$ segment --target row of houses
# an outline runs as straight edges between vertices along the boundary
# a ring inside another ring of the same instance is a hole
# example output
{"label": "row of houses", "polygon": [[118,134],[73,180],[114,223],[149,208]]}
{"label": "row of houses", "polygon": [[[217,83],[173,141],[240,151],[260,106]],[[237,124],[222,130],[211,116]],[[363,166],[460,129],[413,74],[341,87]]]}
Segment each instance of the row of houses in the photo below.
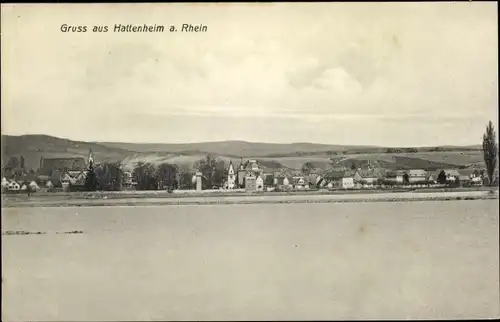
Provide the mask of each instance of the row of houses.
{"label": "row of houses", "polygon": [[[28,190],[32,191],[47,190],[67,190],[71,187],[77,190],[83,190],[87,178],[89,165],[95,163],[92,154],[91,150],[87,162],[82,158],[40,158],[40,164],[39,175],[24,173],[17,180],[2,177],[2,189],[9,191],[21,191]],[[133,189],[136,184],[131,172],[126,171],[123,173],[122,184],[123,189],[128,190]]]}
{"label": "row of houses", "polygon": [[34,181],[14,180],[3,177],[1,183],[2,190],[11,191],[38,191],[40,188],[38,184]]}
{"label": "row of houses", "polygon": [[483,172],[476,169],[466,169],[462,170],[452,169],[446,169],[434,171],[427,171],[423,169],[417,169],[397,171],[390,171],[373,168],[352,170],[344,168],[333,168],[323,172],[306,175],[300,175],[300,173],[288,174],[281,172],[265,173],[256,160],[251,160],[241,165],[236,172],[231,162],[228,171],[228,177],[224,185],[224,189],[243,188],[248,191],[259,191],[279,189],[297,189],[295,190],[324,188],[333,189],[349,189],[372,188],[382,186],[432,186],[440,184],[457,185],[483,185],[486,178]]}
{"label": "row of houses", "polygon": [[[86,181],[88,170],[67,170],[63,171],[56,171],[51,175],[23,175],[17,180],[11,178],[9,179],[5,177],[2,178],[2,189],[8,191],[24,191],[31,187],[31,191],[47,191],[55,189],[65,191],[71,187],[77,190],[82,190]],[[122,184],[122,190],[133,190],[136,184],[131,172],[126,171],[123,173]]]}
{"label": "row of houses", "polygon": [[[483,185],[485,178],[484,172],[477,169],[448,169],[433,171],[427,171],[423,169],[418,169],[395,171],[373,168],[351,170],[344,167],[333,168],[328,170],[305,175],[300,172],[278,171],[266,173],[257,160],[250,160],[242,162],[236,167],[230,161],[227,171],[227,176],[221,187],[228,190],[237,189],[244,189],[248,191],[261,191],[279,189],[287,190],[291,189],[302,190],[323,188],[334,189],[349,189],[370,188],[381,186],[403,186],[416,185],[428,186],[445,183],[465,185]],[[88,170],[82,169],[81,160],[63,160],[75,164],[75,169],[66,170],[50,169],[51,164],[41,158],[41,165],[47,174],[35,175],[25,173],[17,180],[2,178],[2,189],[14,191],[32,190],[30,191],[57,189],[64,190],[70,187],[84,187]],[[133,190],[136,184],[131,172],[124,172],[122,180],[122,186],[124,190]],[[197,181],[202,179],[194,175],[192,184],[198,186]],[[91,154],[88,163],[94,162]]]}

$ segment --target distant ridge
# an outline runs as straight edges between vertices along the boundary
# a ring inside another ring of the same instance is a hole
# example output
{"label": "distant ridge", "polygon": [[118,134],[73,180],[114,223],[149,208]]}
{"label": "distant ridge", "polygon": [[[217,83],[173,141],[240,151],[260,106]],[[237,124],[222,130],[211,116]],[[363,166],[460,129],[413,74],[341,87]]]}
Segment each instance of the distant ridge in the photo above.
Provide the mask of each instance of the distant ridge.
{"label": "distant ridge", "polygon": [[[2,164],[6,163],[10,157],[22,155],[25,159],[26,167],[36,169],[39,164],[40,157],[87,157],[91,148],[95,159],[102,161],[118,161],[130,165],[132,161],[137,162],[151,160],[155,162],[178,162],[191,165],[205,154],[209,153],[227,160],[238,160],[242,158],[254,158],[262,160],[274,161],[288,167],[296,168],[308,160],[317,162],[325,167],[329,164],[328,158],[339,154],[352,156],[369,154],[376,158],[387,157],[388,149],[395,149],[407,152],[405,147],[399,148],[387,147],[334,145],[302,142],[292,143],[272,143],[252,142],[237,140],[191,143],[137,143],[115,142],[91,142],[77,141],[45,135],[37,135],[33,134],[20,136],[2,135]],[[445,153],[445,151],[466,152],[475,154],[474,162],[479,162],[481,145],[469,146],[450,146],[437,147],[440,152]],[[428,159],[428,154],[436,150],[436,147],[421,147],[413,149],[420,153],[414,154],[410,157]],[[293,158],[297,159],[292,163]]]}
{"label": "distant ridge", "polygon": [[332,145],[312,143],[271,143],[253,142],[238,140],[230,140],[226,141],[203,142],[195,143],[131,143],[109,142],[94,142],[97,144],[114,148],[140,152],[159,152],[180,153],[186,151],[198,151],[204,153],[210,153],[220,155],[227,155],[243,157],[254,157],[276,155],[290,155],[298,152],[305,153],[312,153],[332,151],[344,151],[352,149],[371,149],[376,147],[368,146],[354,146]]}

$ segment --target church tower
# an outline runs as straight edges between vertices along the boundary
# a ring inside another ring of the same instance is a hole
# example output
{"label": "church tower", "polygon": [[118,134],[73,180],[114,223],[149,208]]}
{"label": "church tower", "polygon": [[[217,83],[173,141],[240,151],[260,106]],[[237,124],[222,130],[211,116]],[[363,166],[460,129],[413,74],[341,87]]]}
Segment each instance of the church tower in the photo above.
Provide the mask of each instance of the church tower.
{"label": "church tower", "polygon": [[92,150],[90,148],[89,150],[89,154],[88,161],[89,167],[93,166],[94,164],[94,162],[92,154]]}
{"label": "church tower", "polygon": [[236,178],[234,168],[232,162],[230,160],[228,172],[228,176],[227,183],[228,183],[227,188],[230,189],[234,189],[236,184]]}

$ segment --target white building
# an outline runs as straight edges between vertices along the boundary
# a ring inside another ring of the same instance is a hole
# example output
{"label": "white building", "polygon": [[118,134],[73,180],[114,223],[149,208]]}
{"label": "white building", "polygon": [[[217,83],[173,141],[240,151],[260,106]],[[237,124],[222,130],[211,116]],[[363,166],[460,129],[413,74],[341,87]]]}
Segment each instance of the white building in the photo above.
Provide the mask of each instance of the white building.
{"label": "white building", "polygon": [[353,176],[349,176],[347,177],[343,177],[341,182],[342,188],[346,189],[350,189],[355,187],[354,178]]}
{"label": "white building", "polygon": [[29,184],[30,189],[33,191],[38,191],[40,189],[38,185],[35,181],[31,181]]}
{"label": "white building", "polygon": [[259,175],[256,180],[255,185],[256,183],[256,191],[263,191],[264,189],[264,182],[262,176]]}
{"label": "white building", "polygon": [[236,185],[236,178],[235,173],[232,162],[230,161],[229,165],[227,183],[227,189],[235,189]]}
{"label": "white building", "polygon": [[411,183],[427,183],[427,173],[425,170],[421,169],[413,169],[408,171],[408,176],[410,184]]}
{"label": "white building", "polygon": [[482,185],[483,182],[483,178],[480,176],[473,176],[471,179],[472,184],[477,185]]}
{"label": "white building", "polygon": [[460,173],[457,170],[453,169],[445,169],[444,171],[446,175],[447,182],[454,182],[460,177]]}
{"label": "white building", "polygon": [[8,190],[15,191],[19,191],[21,187],[19,183],[13,180],[12,179],[9,183],[8,188]]}

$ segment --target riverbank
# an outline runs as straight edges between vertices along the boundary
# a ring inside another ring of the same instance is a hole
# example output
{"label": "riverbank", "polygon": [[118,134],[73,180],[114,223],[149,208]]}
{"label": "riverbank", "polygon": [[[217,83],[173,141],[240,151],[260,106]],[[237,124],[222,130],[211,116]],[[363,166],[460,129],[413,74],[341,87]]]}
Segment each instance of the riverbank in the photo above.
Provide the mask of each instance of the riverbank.
{"label": "riverbank", "polygon": [[422,191],[365,191],[353,192],[349,191],[321,193],[278,193],[250,194],[246,193],[235,195],[190,195],[182,196],[163,193],[154,195],[148,194],[130,196],[117,194],[97,193],[85,195],[56,196],[34,196],[23,198],[4,198],[2,207],[88,207],[101,206],[108,207],[112,206],[183,205],[250,204],[303,203],[337,203],[360,202],[391,202],[424,201],[467,200],[492,199],[498,199],[498,190],[459,190],[447,191],[431,189]]}
{"label": "riverbank", "polygon": [[200,191],[192,190],[177,190],[172,193],[165,190],[145,190],[123,191],[107,191],[85,192],[40,192],[32,193],[30,197],[25,193],[6,193],[1,195],[3,200],[34,200],[39,198],[46,200],[52,199],[56,200],[79,199],[99,199],[103,198],[110,199],[135,198],[181,198],[204,197],[260,196],[289,196],[302,195],[306,196],[315,195],[331,195],[364,194],[397,193],[407,192],[430,193],[480,191],[498,191],[498,187],[459,187],[455,188],[445,187],[405,188],[388,188],[366,189],[347,189],[329,190],[325,189],[317,190],[310,190],[278,191],[249,192],[244,190],[204,190]]}

